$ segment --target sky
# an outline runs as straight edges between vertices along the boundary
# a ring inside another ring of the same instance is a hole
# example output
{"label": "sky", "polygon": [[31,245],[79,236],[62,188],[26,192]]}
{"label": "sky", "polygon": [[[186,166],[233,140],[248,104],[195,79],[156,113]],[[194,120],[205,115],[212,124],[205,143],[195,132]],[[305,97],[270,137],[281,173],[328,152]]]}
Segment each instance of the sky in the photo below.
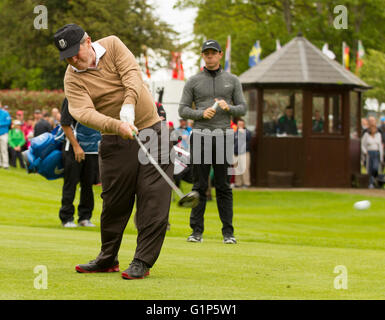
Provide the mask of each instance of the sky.
{"label": "sky", "polygon": [[[193,24],[198,10],[191,8],[182,10],[172,9],[177,0],[149,0],[149,3],[153,4],[156,10],[155,15],[172,26],[176,31],[180,33],[180,37],[185,42],[193,39]],[[182,60],[186,79],[197,73],[199,69],[196,64],[199,58],[200,57],[193,52],[186,49],[182,54]],[[168,70],[158,70],[151,75],[151,80],[166,80],[171,79],[171,72]]]}

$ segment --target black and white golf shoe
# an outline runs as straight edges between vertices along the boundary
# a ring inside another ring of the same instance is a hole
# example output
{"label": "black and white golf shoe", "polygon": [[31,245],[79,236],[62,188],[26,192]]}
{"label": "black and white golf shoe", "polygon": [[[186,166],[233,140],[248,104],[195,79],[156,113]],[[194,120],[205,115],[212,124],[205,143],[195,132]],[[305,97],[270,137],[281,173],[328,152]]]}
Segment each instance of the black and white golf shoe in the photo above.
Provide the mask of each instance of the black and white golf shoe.
{"label": "black and white golf shoe", "polygon": [[195,242],[199,243],[203,242],[202,234],[197,232],[193,232],[187,239],[188,242]]}

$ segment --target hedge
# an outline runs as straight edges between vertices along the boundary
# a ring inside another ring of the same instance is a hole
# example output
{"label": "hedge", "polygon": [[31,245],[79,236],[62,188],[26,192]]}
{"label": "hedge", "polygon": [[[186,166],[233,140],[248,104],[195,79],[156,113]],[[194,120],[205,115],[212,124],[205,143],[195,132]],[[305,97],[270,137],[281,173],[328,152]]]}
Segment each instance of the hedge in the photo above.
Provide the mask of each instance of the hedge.
{"label": "hedge", "polygon": [[43,110],[49,112],[55,107],[60,110],[64,96],[63,90],[51,90],[35,91],[31,91],[16,89],[11,89],[9,90],[0,90],[0,101],[4,107],[4,105],[8,105],[9,109],[8,110],[12,117],[14,119],[17,110],[24,110],[24,119],[28,119],[28,116],[32,116],[35,109]]}

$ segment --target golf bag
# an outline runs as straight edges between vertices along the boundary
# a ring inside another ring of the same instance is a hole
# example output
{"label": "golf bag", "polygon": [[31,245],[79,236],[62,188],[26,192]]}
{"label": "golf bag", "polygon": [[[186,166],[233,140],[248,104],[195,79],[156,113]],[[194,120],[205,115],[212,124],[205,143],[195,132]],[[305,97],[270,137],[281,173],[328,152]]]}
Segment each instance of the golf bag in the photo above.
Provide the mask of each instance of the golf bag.
{"label": "golf bag", "polygon": [[44,133],[32,139],[30,148],[22,153],[27,169],[27,173],[37,173],[49,180],[54,180],[63,177],[64,173],[64,167],[62,157],[62,147],[65,137],[64,133],[61,127],[57,126],[53,131]]}

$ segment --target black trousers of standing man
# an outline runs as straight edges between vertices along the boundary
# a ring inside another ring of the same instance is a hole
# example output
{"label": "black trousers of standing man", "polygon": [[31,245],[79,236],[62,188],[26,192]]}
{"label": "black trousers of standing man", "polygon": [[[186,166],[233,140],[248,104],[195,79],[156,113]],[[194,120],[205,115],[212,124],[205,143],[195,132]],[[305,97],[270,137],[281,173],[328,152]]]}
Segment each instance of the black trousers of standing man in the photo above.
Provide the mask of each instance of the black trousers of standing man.
{"label": "black trousers of standing man", "polygon": [[[204,229],[204,215],[206,206],[207,198],[208,181],[211,167],[213,167],[214,173],[214,181],[216,192],[216,200],[220,218],[223,226],[222,231],[222,235],[233,235],[234,231],[232,222],[233,218],[233,199],[232,190],[230,186],[230,176],[228,173],[229,163],[231,159],[226,159],[226,139],[233,139],[233,135],[219,137],[210,137],[212,142],[205,141],[204,136],[193,132],[190,140],[191,148],[191,158],[193,162],[193,174],[194,184],[192,189],[199,193],[199,202],[198,206],[192,209],[190,217],[190,226],[194,232],[203,233]],[[200,164],[195,162],[200,158]],[[200,148],[195,145],[200,143]]]}
{"label": "black trousers of standing man", "polygon": [[59,216],[63,224],[74,220],[75,207],[73,203],[75,198],[77,185],[80,183],[80,199],[78,207],[78,221],[86,220],[90,220],[91,218],[94,207],[94,196],[92,187],[95,180],[95,175],[97,171],[98,161],[98,154],[86,154],[85,159],[79,163],[75,159],[73,148],[71,145],[68,151],[63,150],[64,178],[62,197],[62,205],[59,212]]}

